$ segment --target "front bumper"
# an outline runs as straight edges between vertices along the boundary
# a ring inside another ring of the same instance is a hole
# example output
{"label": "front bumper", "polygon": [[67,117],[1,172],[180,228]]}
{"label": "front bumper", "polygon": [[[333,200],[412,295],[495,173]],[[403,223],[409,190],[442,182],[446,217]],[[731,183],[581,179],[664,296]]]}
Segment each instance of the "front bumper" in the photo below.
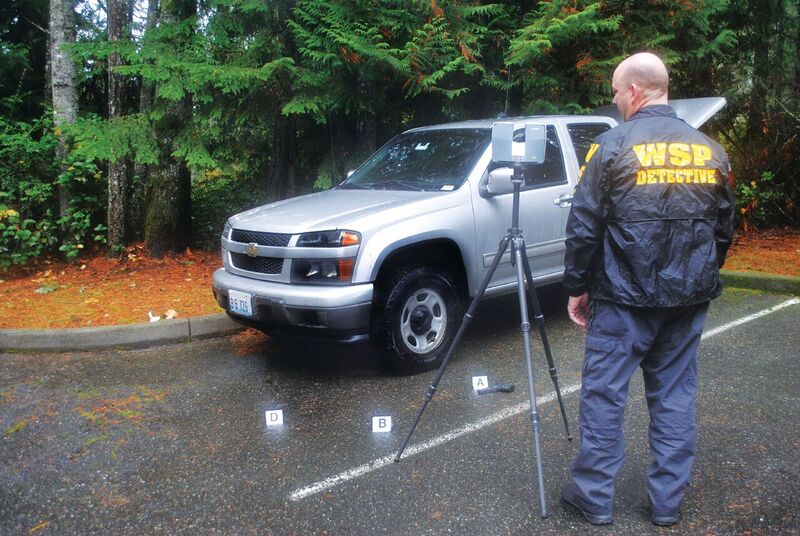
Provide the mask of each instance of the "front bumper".
{"label": "front bumper", "polygon": [[[323,338],[331,338],[349,341],[362,340],[368,337],[373,287],[372,283],[342,286],[296,285],[258,280],[231,274],[221,267],[212,275],[212,285],[216,300],[228,313],[231,318],[243,324],[270,332],[287,332]],[[252,297],[253,317],[242,316],[229,312],[228,293],[229,289],[249,293]]]}

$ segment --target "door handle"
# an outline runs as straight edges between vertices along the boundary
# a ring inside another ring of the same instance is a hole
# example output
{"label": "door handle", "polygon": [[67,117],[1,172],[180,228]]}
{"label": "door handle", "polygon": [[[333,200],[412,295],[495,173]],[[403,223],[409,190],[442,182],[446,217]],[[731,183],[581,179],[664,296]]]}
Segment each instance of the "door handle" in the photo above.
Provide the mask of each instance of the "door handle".
{"label": "door handle", "polygon": [[552,202],[562,208],[567,208],[571,207],[574,196],[572,194],[568,194],[564,193],[565,194],[559,194]]}

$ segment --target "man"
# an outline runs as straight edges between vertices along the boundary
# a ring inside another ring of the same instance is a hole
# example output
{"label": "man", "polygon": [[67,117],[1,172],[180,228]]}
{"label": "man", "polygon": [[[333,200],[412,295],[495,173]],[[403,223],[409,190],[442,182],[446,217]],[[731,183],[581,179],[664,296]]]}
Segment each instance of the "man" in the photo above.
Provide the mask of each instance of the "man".
{"label": "man", "polygon": [[652,462],[647,472],[651,522],[662,527],[676,523],[684,489],[688,484],[695,453],[694,401],[696,388],[696,353],[710,300],[721,294],[719,275],[733,232],[733,199],[728,180],[729,162],[722,147],[678,118],[668,103],[668,73],[662,61],[654,54],[640,53],[627,58],[615,70],[612,83],[614,101],[626,122],[598,137],[587,155],[585,170],[577,188],[567,225],[564,283],[569,292],[568,314],[577,325],[588,327],[581,390],[580,412],[581,448],[570,469],[572,480],[561,492],[562,502],[595,525],[613,522],[614,479],[623,463],[624,451],[622,425],[629,381],[638,366],[642,368],[650,417],[649,437]]}

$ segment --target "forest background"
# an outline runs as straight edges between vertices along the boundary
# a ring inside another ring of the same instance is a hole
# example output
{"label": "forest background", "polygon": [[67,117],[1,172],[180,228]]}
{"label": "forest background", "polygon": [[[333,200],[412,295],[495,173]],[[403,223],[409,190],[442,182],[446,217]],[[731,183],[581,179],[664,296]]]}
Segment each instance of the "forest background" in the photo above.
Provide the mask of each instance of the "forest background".
{"label": "forest background", "polygon": [[6,0],[0,4],[0,267],[21,264],[54,251],[71,260],[90,250],[106,249],[112,255],[125,252],[125,245],[140,241],[152,257],[185,248],[212,248],[227,216],[252,206],[335,185],[377,147],[406,128],[451,120],[553,112],[583,113],[611,101],[610,80],[615,65],[628,54],[644,50],[656,52],[667,62],[671,73],[671,99],[723,95],[729,103],[706,128],[729,151],[735,176],[739,223],[743,228],[797,225],[800,214],[800,72],[798,4],[791,0],[693,0],[501,2],[430,0],[83,0]]}

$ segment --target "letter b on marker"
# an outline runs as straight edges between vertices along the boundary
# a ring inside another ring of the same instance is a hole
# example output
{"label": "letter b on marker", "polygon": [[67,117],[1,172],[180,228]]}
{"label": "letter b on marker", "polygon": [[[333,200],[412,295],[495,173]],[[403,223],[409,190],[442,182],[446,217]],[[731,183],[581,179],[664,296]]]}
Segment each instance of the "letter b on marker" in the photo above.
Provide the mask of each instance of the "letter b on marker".
{"label": "letter b on marker", "polygon": [[392,428],[392,420],[391,416],[377,416],[372,418],[372,433],[383,432],[390,432]]}

